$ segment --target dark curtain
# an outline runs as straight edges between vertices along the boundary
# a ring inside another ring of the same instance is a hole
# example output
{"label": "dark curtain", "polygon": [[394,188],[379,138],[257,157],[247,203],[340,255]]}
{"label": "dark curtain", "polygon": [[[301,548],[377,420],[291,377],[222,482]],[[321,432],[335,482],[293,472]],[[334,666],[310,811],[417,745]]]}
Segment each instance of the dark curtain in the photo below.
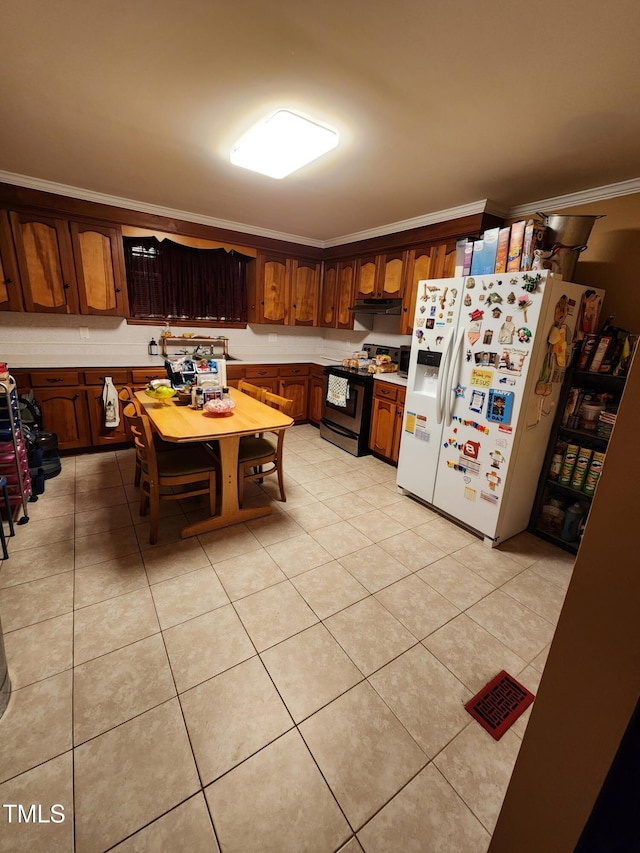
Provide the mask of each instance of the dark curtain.
{"label": "dark curtain", "polygon": [[123,238],[128,282],[133,316],[212,320],[231,323],[247,322],[246,265],[252,258],[234,251],[228,252],[223,249],[198,249],[167,240],[159,241],[154,237],[144,238]]}

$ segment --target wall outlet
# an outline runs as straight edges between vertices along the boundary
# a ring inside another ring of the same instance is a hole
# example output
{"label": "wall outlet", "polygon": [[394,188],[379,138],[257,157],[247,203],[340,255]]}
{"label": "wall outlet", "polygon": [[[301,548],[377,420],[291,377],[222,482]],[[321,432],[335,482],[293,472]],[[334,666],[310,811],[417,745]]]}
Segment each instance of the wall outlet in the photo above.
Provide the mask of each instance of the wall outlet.
{"label": "wall outlet", "polygon": [[85,340],[90,338],[89,337],[89,328],[87,327],[79,327],[79,332],[80,338]]}
{"label": "wall outlet", "polygon": [[277,334],[275,333],[270,333],[268,336],[268,340],[270,343],[274,343],[277,342]]}

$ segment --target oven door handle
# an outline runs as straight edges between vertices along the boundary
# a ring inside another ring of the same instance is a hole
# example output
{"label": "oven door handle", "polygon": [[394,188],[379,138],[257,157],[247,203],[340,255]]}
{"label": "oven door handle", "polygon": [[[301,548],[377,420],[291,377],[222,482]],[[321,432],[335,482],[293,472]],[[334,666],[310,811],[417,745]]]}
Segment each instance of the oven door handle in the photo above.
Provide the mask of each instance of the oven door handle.
{"label": "oven door handle", "polygon": [[324,417],[321,422],[330,430],[342,436],[350,438],[354,438],[354,433],[350,431],[344,429],[329,421]]}

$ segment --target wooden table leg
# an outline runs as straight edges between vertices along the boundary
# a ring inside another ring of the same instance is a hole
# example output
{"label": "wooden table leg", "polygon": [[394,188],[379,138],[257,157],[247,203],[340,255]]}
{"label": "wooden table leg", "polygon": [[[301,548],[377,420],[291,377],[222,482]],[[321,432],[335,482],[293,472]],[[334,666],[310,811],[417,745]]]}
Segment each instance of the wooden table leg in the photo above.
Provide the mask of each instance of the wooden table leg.
{"label": "wooden table leg", "polygon": [[188,525],[181,530],[181,537],[185,538],[271,514],[271,507],[267,505],[263,507],[240,508],[238,497],[238,454],[240,437],[236,434],[219,439],[221,470],[221,510],[220,514]]}

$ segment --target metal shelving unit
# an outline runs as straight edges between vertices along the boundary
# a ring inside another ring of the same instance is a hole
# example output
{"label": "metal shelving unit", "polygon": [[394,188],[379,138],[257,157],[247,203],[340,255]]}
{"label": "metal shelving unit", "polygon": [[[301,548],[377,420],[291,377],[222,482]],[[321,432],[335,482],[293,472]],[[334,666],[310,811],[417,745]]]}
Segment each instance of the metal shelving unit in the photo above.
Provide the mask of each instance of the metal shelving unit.
{"label": "metal shelving unit", "polygon": [[568,542],[544,527],[541,520],[542,508],[550,496],[555,496],[568,502],[580,502],[587,516],[594,495],[564,485],[549,477],[549,472],[556,445],[559,439],[585,446],[605,452],[610,438],[599,437],[592,431],[562,425],[562,420],[571,387],[590,388],[599,393],[611,393],[619,399],[624,389],[626,377],[569,370],[567,374],[560,397],[536,493],[528,530],[535,535],[572,553],[577,553],[580,541]]}
{"label": "metal shelving unit", "polygon": [[[31,484],[26,443],[23,433],[16,384],[12,376],[5,380],[0,380],[0,475],[7,477],[9,501],[8,511],[19,525],[29,522],[28,503],[31,493]],[[17,518],[21,508],[22,516]]]}
{"label": "metal shelving unit", "polygon": [[187,351],[192,350],[197,347],[209,347],[211,357],[228,357],[228,339],[225,337],[205,337],[199,336],[187,337],[181,336],[177,337],[171,336],[161,335],[160,339],[162,355],[166,357],[169,353],[169,349],[180,348]]}

